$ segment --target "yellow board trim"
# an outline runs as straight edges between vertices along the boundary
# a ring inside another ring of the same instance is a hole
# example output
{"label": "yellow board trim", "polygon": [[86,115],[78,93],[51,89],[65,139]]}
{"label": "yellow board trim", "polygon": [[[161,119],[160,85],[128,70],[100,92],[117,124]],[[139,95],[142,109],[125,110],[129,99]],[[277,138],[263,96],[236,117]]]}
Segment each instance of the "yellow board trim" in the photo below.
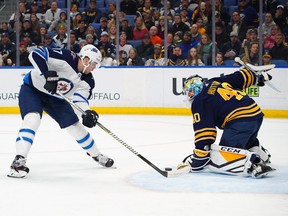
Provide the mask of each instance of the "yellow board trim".
{"label": "yellow board trim", "polygon": [[[186,108],[166,108],[156,107],[152,108],[142,107],[93,107],[91,108],[95,110],[100,114],[131,114],[162,115],[191,115],[191,110]],[[266,118],[288,118],[288,110],[262,110]],[[20,112],[19,108],[17,107],[0,107],[0,114],[19,114]]]}

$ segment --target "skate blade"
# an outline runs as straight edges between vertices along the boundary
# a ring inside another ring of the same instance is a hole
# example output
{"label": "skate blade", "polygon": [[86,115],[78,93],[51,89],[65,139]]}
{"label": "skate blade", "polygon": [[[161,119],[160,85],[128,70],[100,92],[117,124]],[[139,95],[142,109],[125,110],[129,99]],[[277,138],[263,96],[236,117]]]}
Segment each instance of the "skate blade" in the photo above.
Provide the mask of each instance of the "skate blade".
{"label": "skate blade", "polygon": [[7,175],[8,177],[15,178],[24,178],[28,173],[25,171],[19,170],[17,171],[13,169],[11,169],[9,173]]}
{"label": "skate blade", "polygon": [[273,167],[271,170],[264,173],[260,174],[256,176],[252,176],[252,177],[257,179],[260,178],[267,176],[272,172],[276,171],[275,167],[274,169]]}

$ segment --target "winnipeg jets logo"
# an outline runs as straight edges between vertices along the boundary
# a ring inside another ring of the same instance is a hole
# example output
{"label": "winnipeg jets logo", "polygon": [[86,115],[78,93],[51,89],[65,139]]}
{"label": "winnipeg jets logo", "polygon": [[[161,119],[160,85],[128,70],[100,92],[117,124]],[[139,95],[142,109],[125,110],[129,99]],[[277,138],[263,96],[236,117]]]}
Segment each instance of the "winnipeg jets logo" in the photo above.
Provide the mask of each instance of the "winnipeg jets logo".
{"label": "winnipeg jets logo", "polygon": [[72,90],[74,86],[72,82],[71,81],[64,78],[60,78],[58,82],[58,86],[57,87],[60,92],[61,90],[61,93],[66,94]]}

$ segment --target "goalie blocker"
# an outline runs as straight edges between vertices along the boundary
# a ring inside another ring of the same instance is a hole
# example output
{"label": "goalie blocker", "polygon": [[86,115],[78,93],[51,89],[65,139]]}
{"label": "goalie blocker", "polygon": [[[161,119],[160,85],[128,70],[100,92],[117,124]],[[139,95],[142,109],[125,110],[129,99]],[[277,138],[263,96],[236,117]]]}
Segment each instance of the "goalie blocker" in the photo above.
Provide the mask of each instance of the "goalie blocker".
{"label": "goalie blocker", "polygon": [[[191,168],[191,172],[202,170],[204,167],[215,172],[231,174],[236,175],[247,176],[251,176],[257,178],[264,176],[271,172],[275,170],[266,164],[264,161],[265,160],[269,162],[270,155],[266,152],[264,152],[264,148],[259,147],[258,152],[254,152],[247,150],[236,148],[224,146],[220,146],[212,143],[210,151],[206,151],[195,149],[193,154],[186,157],[182,163],[177,166],[182,168],[183,164],[190,164]],[[262,151],[260,156],[259,152]]]}

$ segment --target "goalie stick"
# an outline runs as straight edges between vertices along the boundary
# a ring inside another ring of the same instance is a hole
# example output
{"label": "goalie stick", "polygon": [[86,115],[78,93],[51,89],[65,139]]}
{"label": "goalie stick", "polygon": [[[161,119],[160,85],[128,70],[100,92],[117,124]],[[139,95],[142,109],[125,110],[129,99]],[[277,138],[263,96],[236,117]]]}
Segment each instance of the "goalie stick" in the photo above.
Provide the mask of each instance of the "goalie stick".
{"label": "goalie stick", "polygon": [[[184,174],[186,174],[190,172],[190,167],[189,165],[176,169],[169,171],[162,170],[155,165],[139,153],[125,142],[113,133],[103,125],[99,122],[97,122],[97,124],[100,128],[111,136],[121,144],[142,160],[163,176],[166,177],[175,177],[180,176]],[[76,109],[80,112],[85,115],[85,111],[83,109],[73,102],[67,97],[58,90],[57,93],[57,94],[70,104],[72,107]]]}
{"label": "goalie stick", "polygon": [[[257,74],[255,75],[258,75],[262,73],[256,70],[255,71],[255,67],[254,69],[252,68],[257,66],[254,66],[248,63],[249,64],[244,63],[239,57],[235,57],[234,61],[245,67],[249,70],[253,71]],[[271,83],[272,82],[266,81],[266,84],[271,88],[277,92],[280,93],[282,92]],[[265,70],[265,66],[258,66],[261,67],[263,68],[263,71],[267,71],[270,70],[276,66],[274,64],[274,67],[270,68],[266,68]]]}

